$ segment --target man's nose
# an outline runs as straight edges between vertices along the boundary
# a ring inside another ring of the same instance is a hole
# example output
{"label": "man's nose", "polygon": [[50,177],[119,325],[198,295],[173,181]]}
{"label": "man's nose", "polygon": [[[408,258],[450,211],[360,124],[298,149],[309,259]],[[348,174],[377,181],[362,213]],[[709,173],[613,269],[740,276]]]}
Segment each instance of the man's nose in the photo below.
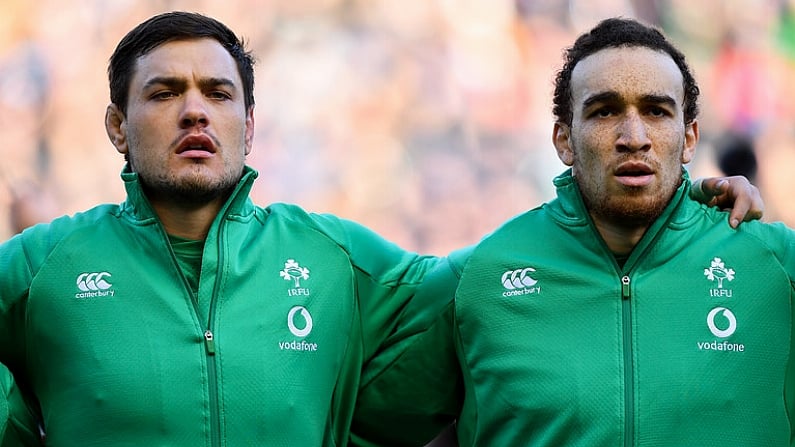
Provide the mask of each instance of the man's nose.
{"label": "man's nose", "polygon": [[199,92],[186,92],[184,95],[184,100],[183,107],[180,118],[180,123],[181,127],[186,128],[197,126],[206,127],[209,123],[209,119],[204,96]]}
{"label": "man's nose", "polygon": [[620,124],[618,130],[618,137],[616,143],[618,151],[638,151],[651,149],[651,141],[649,137],[647,126],[645,122],[638,112],[632,111],[626,114]]}

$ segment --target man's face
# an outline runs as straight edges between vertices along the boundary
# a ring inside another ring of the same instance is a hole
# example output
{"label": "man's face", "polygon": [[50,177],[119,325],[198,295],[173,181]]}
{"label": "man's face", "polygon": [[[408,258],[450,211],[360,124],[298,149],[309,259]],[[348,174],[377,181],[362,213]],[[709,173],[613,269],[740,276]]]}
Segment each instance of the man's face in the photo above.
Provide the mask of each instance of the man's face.
{"label": "man's face", "polygon": [[[253,132],[253,108],[246,110],[242,82],[234,60],[218,41],[212,38],[166,42],[137,60],[136,69],[131,81],[126,115],[122,115],[113,105],[109,109],[109,134],[118,151],[128,155],[132,170],[137,172],[152,201],[177,201],[184,204],[201,204],[217,198],[234,188],[242,173],[246,155],[250,152]],[[118,114],[118,124],[114,126],[113,112]]]}
{"label": "man's face", "polygon": [[559,123],[555,125],[554,142],[561,160],[572,168],[587,207],[594,219],[608,221],[621,226],[646,226],[660,215],[680,183],[682,165],[691,161],[698,138],[697,122],[684,125],[683,112],[684,89],[682,74],[669,55],[643,47],[623,47],[605,49],[586,57],[575,66],[571,80],[573,119],[570,127]]}

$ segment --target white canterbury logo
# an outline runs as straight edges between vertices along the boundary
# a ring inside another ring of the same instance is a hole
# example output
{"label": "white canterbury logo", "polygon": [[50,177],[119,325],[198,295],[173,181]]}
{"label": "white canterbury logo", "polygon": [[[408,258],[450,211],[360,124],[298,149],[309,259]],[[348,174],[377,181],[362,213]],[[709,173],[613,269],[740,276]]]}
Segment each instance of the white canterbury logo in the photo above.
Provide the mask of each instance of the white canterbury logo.
{"label": "white canterbury logo", "polygon": [[507,289],[511,290],[534,286],[538,281],[527,275],[531,272],[535,272],[535,269],[529,267],[527,268],[519,269],[505,272],[501,278],[502,285]]}
{"label": "white canterbury logo", "polygon": [[108,272],[99,272],[97,273],[83,273],[78,276],[76,282],[78,288],[84,292],[93,291],[106,290],[112,287],[112,284],[106,281],[105,278],[110,278],[112,275]]}
{"label": "white canterbury logo", "polygon": [[538,281],[529,275],[537,270],[531,267],[526,267],[513,270],[509,270],[503,273],[501,277],[501,283],[505,290],[501,295],[506,298],[541,293],[541,288],[538,284]]}
{"label": "white canterbury logo", "polygon": [[112,275],[108,272],[105,271],[101,272],[86,272],[79,274],[76,280],[76,286],[81,291],[75,294],[75,298],[84,299],[88,298],[109,297],[115,296],[115,291],[111,289],[112,285],[108,280]]}

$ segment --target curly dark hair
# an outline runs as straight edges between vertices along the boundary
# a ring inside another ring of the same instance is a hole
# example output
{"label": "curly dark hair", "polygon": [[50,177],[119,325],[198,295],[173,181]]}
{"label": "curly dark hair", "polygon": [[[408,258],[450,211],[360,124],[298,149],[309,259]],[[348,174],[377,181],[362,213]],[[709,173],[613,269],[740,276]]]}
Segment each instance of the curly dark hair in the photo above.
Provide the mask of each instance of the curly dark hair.
{"label": "curly dark hair", "polygon": [[572,104],[571,83],[572,71],[581,60],[605,48],[630,47],[644,47],[663,52],[670,56],[682,73],[684,88],[684,120],[686,124],[693,122],[698,114],[698,98],[700,90],[682,52],[673,46],[659,30],[631,19],[619,18],[611,18],[602,21],[594,28],[578,37],[573,45],[564,51],[564,67],[556,74],[553,101],[553,112],[557,121],[569,125],[572,121]]}
{"label": "curly dark hair", "polygon": [[246,50],[244,41],[236,36],[234,32],[217,20],[200,14],[179,11],[160,14],[147,19],[125,35],[116,48],[110,59],[108,70],[111,102],[120,108],[121,112],[126,114],[130,83],[133,76],[137,59],[163,44],[171,41],[204,38],[211,38],[216,40],[228,51],[235,61],[243,84],[245,106],[247,110],[254,105],[254,76],[253,71],[254,59],[250,52]]}

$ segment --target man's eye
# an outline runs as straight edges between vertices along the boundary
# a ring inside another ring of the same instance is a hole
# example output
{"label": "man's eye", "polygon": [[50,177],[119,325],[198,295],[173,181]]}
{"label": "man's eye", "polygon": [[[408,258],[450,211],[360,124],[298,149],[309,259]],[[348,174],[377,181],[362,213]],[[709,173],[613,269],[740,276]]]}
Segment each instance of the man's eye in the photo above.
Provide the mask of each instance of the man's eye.
{"label": "man's eye", "polygon": [[210,92],[208,96],[214,99],[222,100],[226,100],[231,99],[231,95],[225,92],[221,91],[212,91],[214,92]]}
{"label": "man's eye", "polygon": [[605,118],[609,117],[613,115],[614,115],[614,111],[612,108],[606,107],[601,107],[601,108],[594,110],[591,114],[592,117]]}
{"label": "man's eye", "polygon": [[171,91],[160,91],[152,95],[152,99],[163,100],[168,99],[176,96],[176,93],[175,93]]}
{"label": "man's eye", "polygon": [[668,115],[668,113],[664,108],[658,107],[651,107],[649,110],[649,114],[656,117],[662,117]]}

